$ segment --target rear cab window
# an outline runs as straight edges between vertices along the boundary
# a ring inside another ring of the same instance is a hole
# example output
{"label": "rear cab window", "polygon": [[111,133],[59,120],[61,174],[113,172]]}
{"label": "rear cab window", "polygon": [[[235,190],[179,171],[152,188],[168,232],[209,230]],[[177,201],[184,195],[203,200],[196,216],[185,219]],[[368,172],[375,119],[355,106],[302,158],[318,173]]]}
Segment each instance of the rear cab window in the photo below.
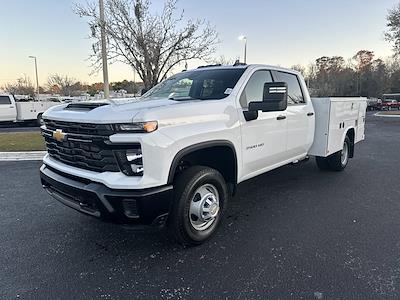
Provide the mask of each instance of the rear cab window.
{"label": "rear cab window", "polygon": [[295,105],[304,104],[306,103],[302,89],[300,83],[298,76],[294,74],[288,73],[281,71],[275,71],[274,73],[275,81],[278,82],[286,82],[288,85],[288,105]]}

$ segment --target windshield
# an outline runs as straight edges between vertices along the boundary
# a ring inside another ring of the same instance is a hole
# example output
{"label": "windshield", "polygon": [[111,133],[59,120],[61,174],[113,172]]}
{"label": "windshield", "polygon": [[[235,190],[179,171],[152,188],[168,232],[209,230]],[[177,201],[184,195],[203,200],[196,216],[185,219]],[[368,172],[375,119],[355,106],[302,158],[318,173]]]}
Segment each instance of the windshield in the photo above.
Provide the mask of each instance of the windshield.
{"label": "windshield", "polygon": [[222,99],[228,96],[244,72],[244,68],[232,69],[207,69],[183,72],[173,76],[162,82],[143,95],[141,99],[148,100],[167,98],[173,100],[180,101],[196,99],[203,100]]}

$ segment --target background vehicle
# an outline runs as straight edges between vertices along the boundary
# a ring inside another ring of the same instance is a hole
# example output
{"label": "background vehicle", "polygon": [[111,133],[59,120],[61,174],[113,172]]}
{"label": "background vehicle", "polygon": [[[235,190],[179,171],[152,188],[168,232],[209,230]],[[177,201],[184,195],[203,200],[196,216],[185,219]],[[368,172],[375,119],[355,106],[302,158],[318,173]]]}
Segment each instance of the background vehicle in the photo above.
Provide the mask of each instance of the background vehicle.
{"label": "background vehicle", "polygon": [[380,106],[382,102],[381,99],[375,98],[371,98],[367,99],[367,109],[368,111],[372,111],[379,110]]}
{"label": "background vehicle", "polygon": [[60,102],[48,101],[40,101],[26,100],[16,101],[13,95],[4,94],[0,94],[0,122],[16,122],[35,121],[39,124],[41,124],[41,117],[44,112],[49,108],[56,105],[60,105]]}
{"label": "background vehicle", "polygon": [[383,100],[380,105],[380,110],[399,110],[400,108],[400,103],[396,100],[386,99],[388,100]]}
{"label": "background vehicle", "polygon": [[107,220],[123,223],[154,225],[166,225],[179,242],[191,245],[200,244],[212,236],[217,228],[230,197],[234,195],[239,183],[284,165],[305,160],[309,155],[316,156],[319,168],[325,170],[342,171],[355,151],[355,144],[364,139],[366,98],[331,98],[311,99],[302,75],[295,71],[264,65],[240,65],[230,67],[209,67],[180,73],[166,80],[149,91],[139,99],[120,102],[112,101],[67,104],[52,108],[43,115],[45,125],[41,127],[48,151],[41,168],[41,178],[43,186],[54,198],[66,205],[86,214]]}

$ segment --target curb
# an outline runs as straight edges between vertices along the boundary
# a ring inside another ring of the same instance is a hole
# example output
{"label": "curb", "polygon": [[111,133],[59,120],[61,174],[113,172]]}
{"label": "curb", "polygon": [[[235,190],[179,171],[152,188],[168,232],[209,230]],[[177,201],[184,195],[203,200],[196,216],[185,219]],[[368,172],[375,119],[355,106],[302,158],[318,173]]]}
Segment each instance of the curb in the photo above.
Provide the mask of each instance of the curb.
{"label": "curb", "polygon": [[0,161],[38,161],[42,160],[45,155],[48,152],[44,151],[35,151],[31,152],[0,152]]}

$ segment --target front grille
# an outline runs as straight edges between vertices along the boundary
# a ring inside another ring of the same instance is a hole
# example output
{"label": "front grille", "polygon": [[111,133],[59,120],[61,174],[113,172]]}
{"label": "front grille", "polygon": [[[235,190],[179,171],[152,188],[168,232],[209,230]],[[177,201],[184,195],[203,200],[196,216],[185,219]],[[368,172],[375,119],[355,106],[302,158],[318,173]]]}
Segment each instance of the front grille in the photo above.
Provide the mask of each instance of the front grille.
{"label": "front grille", "polygon": [[[47,149],[50,157],[68,165],[79,168],[97,172],[122,172],[126,175],[131,176],[143,176],[143,167],[141,151],[141,146],[139,143],[118,145],[113,145],[108,138],[115,132],[112,124],[92,124],[63,122],[45,119],[45,127],[42,127],[42,134],[45,139]],[[127,157],[133,157],[129,162]],[[135,165],[140,164],[140,169]],[[134,157],[131,153],[135,153]]]}
{"label": "front grille", "polygon": [[86,135],[101,136],[107,137],[115,133],[113,126],[109,124],[97,124],[81,123],[65,122],[52,120],[44,119],[44,122],[47,129],[53,131],[57,130],[61,130],[65,133],[78,134]]}
{"label": "front grille", "polygon": [[45,139],[48,152],[50,156],[66,164],[76,167],[98,172],[103,172],[107,171],[112,172],[118,172],[119,170],[118,164],[112,150],[106,149],[101,149],[99,146],[89,143],[74,141],[68,141],[58,142],[51,137],[45,135]]}
{"label": "front grille", "polygon": [[[119,172],[119,166],[112,149],[105,143],[110,135],[114,133],[112,125],[108,124],[93,124],[66,122],[44,119],[45,129],[43,129],[43,134],[48,152],[51,157],[66,164],[79,168],[99,172]],[[53,132],[58,130],[63,132],[68,137],[63,141],[58,141],[53,138]]]}

